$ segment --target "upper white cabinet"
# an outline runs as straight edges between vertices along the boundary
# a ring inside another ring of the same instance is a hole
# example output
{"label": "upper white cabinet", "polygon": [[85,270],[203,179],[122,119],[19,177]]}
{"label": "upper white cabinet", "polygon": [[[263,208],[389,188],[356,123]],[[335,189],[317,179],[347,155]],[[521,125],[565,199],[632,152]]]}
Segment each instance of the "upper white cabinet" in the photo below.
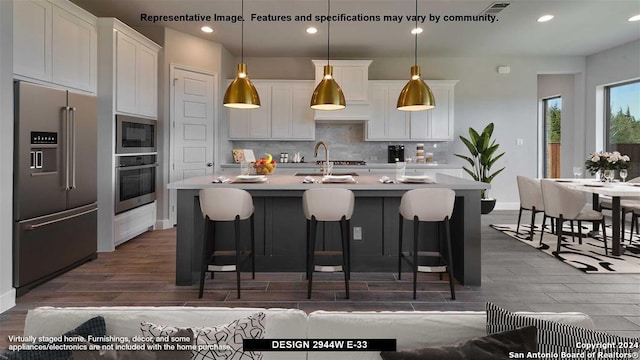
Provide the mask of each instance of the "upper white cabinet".
{"label": "upper white cabinet", "polygon": [[432,110],[413,112],[400,111],[396,109],[399,94],[407,80],[390,80],[388,81],[369,81],[369,87],[371,106],[371,116],[366,125],[366,141],[375,141],[407,140],[424,141],[453,141],[454,121],[454,87],[458,80],[426,80],[433,93],[436,101],[436,107]]}
{"label": "upper white cabinet", "polygon": [[[333,77],[340,86],[344,94],[347,104],[352,103],[368,103],[368,70],[371,60],[333,60],[328,63],[333,67]],[[327,65],[327,60],[312,60],[315,66],[315,86],[323,79],[324,73],[324,66]]]}
{"label": "upper white cabinet", "polygon": [[410,138],[416,140],[439,141],[452,141],[454,136],[454,87],[458,80],[426,80],[427,83],[431,89],[435,98],[436,106],[434,109],[426,111],[411,112],[411,121]]}
{"label": "upper white cabinet", "polygon": [[229,139],[237,140],[313,140],[315,136],[315,123],[313,119],[313,112],[310,108],[309,103],[313,85],[312,81],[278,80],[252,80],[259,94],[261,103],[261,108],[251,110],[241,109],[229,109]]}
{"label": "upper white cabinet", "polygon": [[232,139],[258,139],[267,140],[271,138],[271,85],[268,83],[263,83],[254,80],[253,83],[259,95],[261,104],[260,108],[254,109],[229,109],[229,137]]}
{"label": "upper white cabinet", "polygon": [[[369,88],[368,70],[371,60],[333,60],[329,62],[333,67],[333,74],[334,78],[344,93],[346,104],[346,108],[342,110],[328,111],[323,111],[319,110],[315,111],[315,120],[336,121],[359,121],[368,120],[370,113],[369,105],[370,101],[368,92]],[[324,72],[324,66],[327,65],[327,60],[311,60],[315,66],[315,83],[314,88],[323,78]]]}
{"label": "upper white cabinet", "polygon": [[369,94],[371,102],[370,109],[371,112],[369,120],[366,124],[366,139],[371,141],[376,140],[380,140],[384,141],[391,140],[404,140],[410,138],[410,117],[408,112],[400,111],[396,109],[396,104],[398,96],[404,85],[402,81],[393,80],[391,81],[371,81],[369,88]]}
{"label": "upper white cabinet", "polygon": [[73,4],[65,1],[28,0],[14,1],[14,73],[17,78],[21,78],[59,85],[92,93],[96,93],[97,65],[97,46],[96,17]]}
{"label": "upper white cabinet", "polygon": [[132,29],[116,20],[114,24],[115,34],[115,63],[116,93],[116,111],[119,112],[157,118],[157,80],[158,52],[160,47]]}

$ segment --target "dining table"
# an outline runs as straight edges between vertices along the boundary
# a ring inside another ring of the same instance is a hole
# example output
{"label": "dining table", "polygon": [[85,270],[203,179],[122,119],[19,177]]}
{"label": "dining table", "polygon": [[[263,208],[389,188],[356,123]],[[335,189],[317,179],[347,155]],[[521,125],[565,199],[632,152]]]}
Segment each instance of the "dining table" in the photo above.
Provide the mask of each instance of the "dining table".
{"label": "dining table", "polygon": [[625,220],[621,216],[621,203],[620,201],[622,197],[636,197],[640,198],[640,183],[615,182],[602,182],[596,179],[556,179],[554,180],[571,189],[592,194],[592,205],[594,210],[599,211],[600,207],[599,197],[602,195],[611,197],[612,201],[612,235],[611,233],[612,242],[611,253],[615,256],[619,256],[625,251],[624,246],[621,242],[621,222]]}

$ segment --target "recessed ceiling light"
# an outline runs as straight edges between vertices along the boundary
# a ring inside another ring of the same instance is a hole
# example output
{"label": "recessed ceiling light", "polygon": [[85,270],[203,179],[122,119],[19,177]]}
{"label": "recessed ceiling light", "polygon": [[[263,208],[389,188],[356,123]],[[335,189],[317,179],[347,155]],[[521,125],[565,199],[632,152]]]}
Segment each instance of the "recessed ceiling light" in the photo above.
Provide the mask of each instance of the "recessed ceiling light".
{"label": "recessed ceiling light", "polygon": [[549,21],[555,17],[552,15],[544,15],[537,19],[538,22],[545,22]]}
{"label": "recessed ceiling light", "polygon": [[207,26],[203,26],[201,27],[201,31],[202,31],[206,33],[212,33],[214,31],[211,27]]}
{"label": "recessed ceiling light", "polygon": [[417,27],[411,30],[411,34],[419,34],[423,32],[423,29],[419,27]]}
{"label": "recessed ceiling light", "polygon": [[640,21],[640,14],[633,16],[628,19],[628,21],[632,22],[635,21]]}
{"label": "recessed ceiling light", "polygon": [[314,34],[318,32],[318,29],[312,26],[313,27],[308,27],[306,30],[307,33],[310,34]]}

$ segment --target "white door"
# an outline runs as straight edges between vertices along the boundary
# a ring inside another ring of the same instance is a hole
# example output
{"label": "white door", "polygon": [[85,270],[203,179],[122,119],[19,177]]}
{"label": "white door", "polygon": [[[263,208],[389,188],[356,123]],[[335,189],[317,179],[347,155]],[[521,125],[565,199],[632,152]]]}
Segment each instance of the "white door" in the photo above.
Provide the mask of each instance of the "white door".
{"label": "white door", "polygon": [[[213,174],[214,144],[215,102],[214,83],[215,79],[213,75],[182,69],[176,67],[173,72],[172,100],[172,143],[170,177],[171,182],[178,181],[197,176]],[[176,192],[172,190],[170,196],[170,218],[174,225],[176,221]]]}

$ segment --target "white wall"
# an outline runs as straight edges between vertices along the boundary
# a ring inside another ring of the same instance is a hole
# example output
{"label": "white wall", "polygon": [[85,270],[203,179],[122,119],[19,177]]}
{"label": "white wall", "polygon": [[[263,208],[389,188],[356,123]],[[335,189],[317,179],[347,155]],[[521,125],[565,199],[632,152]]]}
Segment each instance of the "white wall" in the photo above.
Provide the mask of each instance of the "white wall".
{"label": "white wall", "polygon": [[13,62],[13,1],[0,1],[0,168],[5,170],[0,172],[0,314],[15,305],[15,290],[12,285],[13,272],[12,261],[12,231],[13,217],[12,213],[13,181],[13,133],[13,89],[12,84]]}
{"label": "white wall", "polygon": [[586,141],[584,154],[602,150],[604,148],[596,148],[596,124],[597,114],[602,118],[602,113],[598,114],[596,109],[597,101],[596,92],[598,87],[609,85],[633,79],[640,79],[640,40],[638,40],[586,57],[586,90],[585,125]]}

